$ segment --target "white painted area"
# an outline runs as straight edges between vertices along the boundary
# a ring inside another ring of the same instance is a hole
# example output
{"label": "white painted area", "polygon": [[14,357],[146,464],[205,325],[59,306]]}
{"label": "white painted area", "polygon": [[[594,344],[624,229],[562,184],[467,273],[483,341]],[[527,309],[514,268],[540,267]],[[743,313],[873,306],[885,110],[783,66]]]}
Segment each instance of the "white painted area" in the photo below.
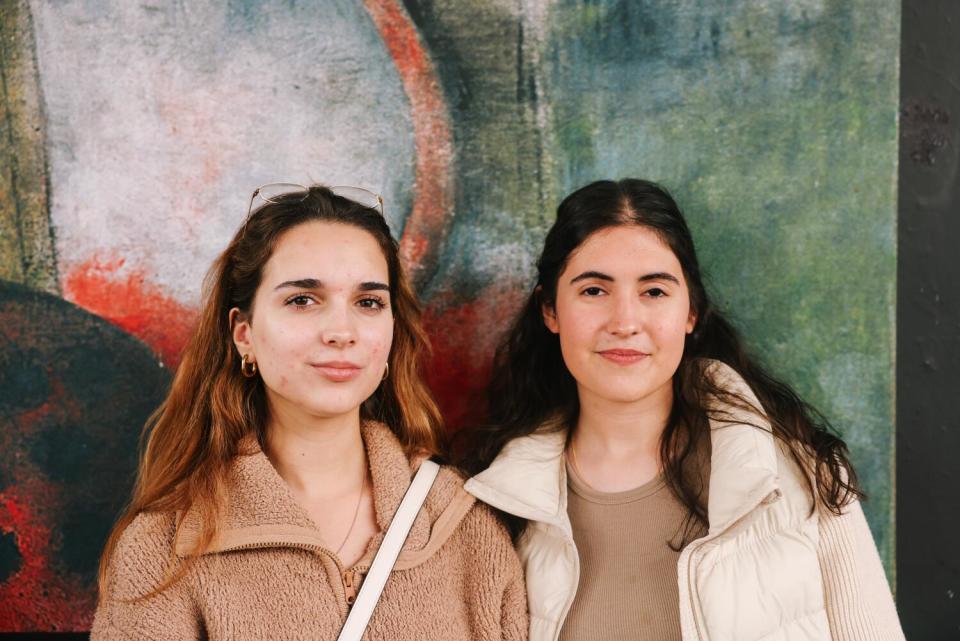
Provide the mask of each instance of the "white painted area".
{"label": "white painted area", "polygon": [[131,3],[124,0],[31,1],[35,21],[38,62],[46,113],[52,213],[61,275],[94,257],[125,259],[124,269],[139,270],[172,297],[191,307],[197,303],[202,275],[242,221],[253,188],[270,181],[361,185],[384,194],[387,218],[398,238],[413,195],[414,145],[409,106],[394,64],[360,1],[326,0],[322,3],[189,1],[183,2]]}

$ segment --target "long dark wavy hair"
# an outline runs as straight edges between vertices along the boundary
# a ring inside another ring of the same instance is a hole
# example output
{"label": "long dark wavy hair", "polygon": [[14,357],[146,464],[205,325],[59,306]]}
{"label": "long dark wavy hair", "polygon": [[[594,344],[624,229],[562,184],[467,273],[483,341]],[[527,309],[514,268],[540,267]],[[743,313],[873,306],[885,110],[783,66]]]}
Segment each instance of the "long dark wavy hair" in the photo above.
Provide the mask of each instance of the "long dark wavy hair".
{"label": "long dark wavy hair", "polygon": [[[681,533],[682,545],[701,527],[709,526],[697,453],[709,446],[710,418],[716,418],[712,398],[759,413],[766,421],[758,420],[758,429],[768,429],[785,444],[801,469],[805,470],[813,511],[818,501],[835,514],[851,500],[864,498],[844,442],[834,432],[825,418],[796,394],[788,385],[770,375],[747,353],[738,334],[711,301],[703,283],[692,237],[677,203],[662,186],[645,180],[596,181],[568,195],[558,207],[556,221],[548,233],[537,265],[538,275],[535,287],[495,353],[491,381],[486,392],[487,422],[464,432],[458,440],[459,462],[472,475],[486,468],[510,440],[543,429],[569,430],[578,421],[579,405],[576,382],[564,363],[558,336],[547,329],[542,318],[542,306],[554,307],[558,280],[572,253],[597,231],[619,226],[638,226],[653,230],[678,258],[689,289],[690,306],[697,319],[693,332],[687,335],[682,358],[673,379],[674,404],[660,442],[660,462],[667,485],[688,511]],[[752,389],[763,408],[716,386],[703,371],[708,358],[720,361],[734,369]],[[506,517],[515,536],[522,530],[523,522]],[[770,429],[759,426],[769,421]]]}

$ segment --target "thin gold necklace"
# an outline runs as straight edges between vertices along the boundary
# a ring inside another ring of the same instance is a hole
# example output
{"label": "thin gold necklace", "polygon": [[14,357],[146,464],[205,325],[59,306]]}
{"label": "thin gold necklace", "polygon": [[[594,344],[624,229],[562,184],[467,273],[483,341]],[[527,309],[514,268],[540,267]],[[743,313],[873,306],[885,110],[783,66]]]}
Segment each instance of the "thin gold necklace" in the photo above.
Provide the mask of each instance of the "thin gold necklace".
{"label": "thin gold necklace", "polygon": [[366,458],[364,456],[363,467],[362,465],[363,471],[360,491],[352,520],[349,528],[343,540],[335,552],[335,555],[339,556],[355,526],[358,516],[360,507],[364,493],[366,480],[368,471],[367,468]]}

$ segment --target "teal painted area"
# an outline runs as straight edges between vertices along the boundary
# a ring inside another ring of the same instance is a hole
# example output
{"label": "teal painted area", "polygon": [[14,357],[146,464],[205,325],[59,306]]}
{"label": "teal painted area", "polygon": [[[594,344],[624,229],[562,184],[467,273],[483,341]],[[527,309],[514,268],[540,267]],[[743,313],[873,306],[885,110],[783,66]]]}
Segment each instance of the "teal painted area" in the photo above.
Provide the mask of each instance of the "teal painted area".
{"label": "teal painted area", "polygon": [[[515,8],[498,3],[461,0],[440,0],[433,2],[406,2],[436,65],[451,116],[456,149],[455,170],[456,193],[455,220],[445,246],[437,276],[422,293],[426,299],[456,304],[470,301],[480,291],[496,283],[513,282],[519,287],[528,277],[549,213],[543,206],[546,188],[541,163],[543,129],[538,125],[537,60],[535,25],[528,24]],[[496,332],[498,327],[488,324],[485,331]]]}
{"label": "teal painted area", "polygon": [[764,363],[791,382],[832,421],[850,445],[870,501],[865,505],[869,520],[889,569],[893,559],[893,351],[896,255],[895,251],[899,4],[888,2],[730,2],[726,3],[560,2],[550,12],[544,76],[552,108],[549,146],[558,198],[580,185],[601,177],[641,176],[656,179],[672,189],[688,216],[714,295],[734,319]]}
{"label": "teal painted area", "polygon": [[[453,116],[457,146],[457,215],[439,272],[425,296],[444,306],[470,300],[486,287],[522,292],[529,286],[533,263],[560,198],[594,179],[634,176],[658,179],[673,191],[687,213],[714,296],[731,315],[761,360],[825,413],[848,442],[870,499],[865,507],[887,568],[893,572],[893,460],[895,248],[899,6],[894,0],[723,2],[624,0],[526,0],[510,8],[500,3],[439,0],[407,3],[436,61]],[[484,344],[506,321],[464,330],[462,345]]]}

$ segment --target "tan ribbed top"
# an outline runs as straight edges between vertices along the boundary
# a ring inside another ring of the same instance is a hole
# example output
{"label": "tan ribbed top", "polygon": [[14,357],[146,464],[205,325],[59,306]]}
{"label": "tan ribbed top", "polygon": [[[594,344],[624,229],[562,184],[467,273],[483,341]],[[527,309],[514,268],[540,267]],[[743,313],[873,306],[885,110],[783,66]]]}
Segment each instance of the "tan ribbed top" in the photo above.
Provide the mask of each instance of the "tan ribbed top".
{"label": "tan ribbed top", "polygon": [[[680,640],[677,570],[678,554],[665,543],[676,535],[684,516],[683,508],[659,477],[643,486],[621,493],[601,493],[591,490],[568,464],[568,511],[581,562],[580,580],[575,600],[561,630],[560,641],[629,640],[649,639]],[[822,574],[825,606],[833,641],[905,641],[879,555],[859,501],[851,503],[838,516],[819,506],[819,557]]]}
{"label": "tan ribbed top", "polygon": [[686,511],[660,477],[632,490],[604,494],[590,488],[568,462],[568,512],[581,563],[580,581],[574,602],[561,630],[560,641],[593,641],[599,638],[615,641],[679,641],[681,637],[679,618],[677,567],[679,552],[670,548],[670,542],[679,540],[678,536]]}

